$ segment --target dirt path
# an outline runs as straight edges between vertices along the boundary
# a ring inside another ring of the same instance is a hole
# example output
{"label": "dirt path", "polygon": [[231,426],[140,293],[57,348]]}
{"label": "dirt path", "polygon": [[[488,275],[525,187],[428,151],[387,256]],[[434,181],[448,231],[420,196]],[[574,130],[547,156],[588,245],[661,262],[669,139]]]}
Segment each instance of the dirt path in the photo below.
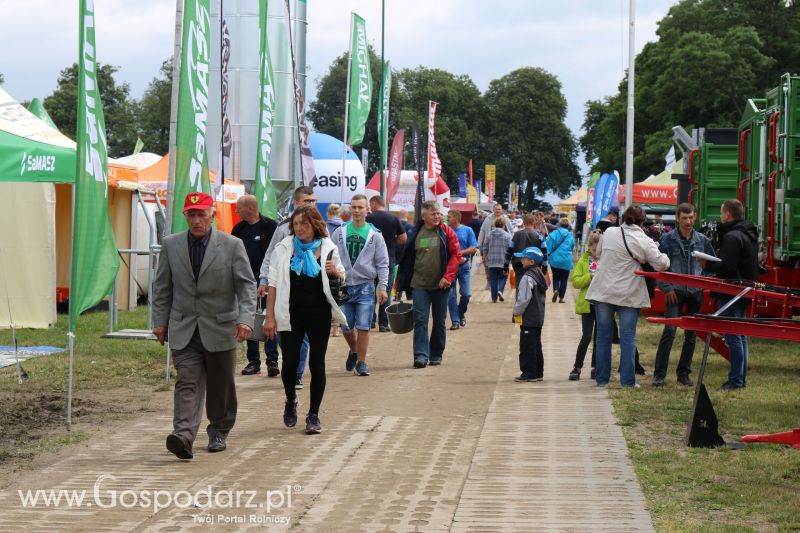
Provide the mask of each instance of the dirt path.
{"label": "dirt path", "polygon": [[[515,384],[517,331],[510,321],[510,303],[491,304],[486,291],[476,291],[466,329],[448,333],[443,366],[412,369],[411,335],[373,333],[369,362],[372,376],[358,377],[344,371],[345,342],[334,338],[328,353],[328,383],[321,414],[323,433],[313,437],[282,425],[283,395],[279,379],[262,376],[238,377],[239,415],[226,453],[206,454],[202,434],[196,443],[194,461],[181,463],[164,449],[164,439],[171,428],[171,408],[118,425],[80,445],[73,446],[47,466],[13,481],[0,495],[0,530],[121,530],[164,531],[222,529],[292,529],[296,531],[370,531],[529,530],[559,524],[559,489],[569,505],[582,496],[603,498],[585,520],[614,520],[614,530],[652,530],[619,428],[615,426],[607,394],[580,383],[599,407],[596,413],[580,411],[580,421],[589,423],[601,446],[590,459],[579,459],[572,448],[562,459],[600,464],[570,486],[559,457],[559,439],[543,437],[551,426],[561,431],[580,431],[578,423],[562,429],[559,403],[576,397],[575,387],[564,388],[565,379],[579,327],[570,305],[555,305],[547,321],[554,333],[546,343],[546,381],[538,384]],[[41,489],[87,491],[81,505],[22,506],[18,492]],[[542,491],[553,505],[546,509],[531,490]],[[308,387],[300,395],[302,414],[308,406]],[[589,524],[569,518],[570,528]],[[473,285],[483,287],[482,276]]]}

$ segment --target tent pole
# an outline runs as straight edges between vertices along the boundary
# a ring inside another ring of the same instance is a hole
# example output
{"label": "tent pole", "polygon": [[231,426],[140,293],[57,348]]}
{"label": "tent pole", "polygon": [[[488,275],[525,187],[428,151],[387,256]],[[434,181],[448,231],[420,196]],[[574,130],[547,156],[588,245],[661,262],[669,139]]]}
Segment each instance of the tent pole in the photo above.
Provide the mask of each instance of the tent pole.
{"label": "tent pole", "polygon": [[73,372],[74,350],[74,346],[75,332],[69,332],[68,335],[69,360],[68,381],[68,395],[67,416],[66,421],[67,431],[71,433],[71,426],[72,422],[71,418],[72,412],[73,384]]}

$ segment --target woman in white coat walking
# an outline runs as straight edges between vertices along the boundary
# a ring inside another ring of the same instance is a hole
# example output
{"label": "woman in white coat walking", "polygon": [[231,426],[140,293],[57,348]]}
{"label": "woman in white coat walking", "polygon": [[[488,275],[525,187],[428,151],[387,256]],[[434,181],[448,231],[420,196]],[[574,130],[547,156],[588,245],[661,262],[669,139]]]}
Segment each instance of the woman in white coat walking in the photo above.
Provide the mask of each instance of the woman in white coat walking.
{"label": "woman in white coat walking", "polygon": [[286,396],[283,419],[286,427],[294,427],[297,422],[298,402],[295,387],[301,345],[305,335],[309,340],[309,365],[311,372],[310,405],[306,422],[306,432],[312,434],[321,433],[319,411],[326,384],[325,359],[331,324],[346,324],[346,318],[332,296],[330,285],[330,277],[345,281],[345,270],[341,263],[337,246],[329,239],[325,222],[315,207],[302,206],[293,211],[289,222],[291,234],[276,245],[270,261],[267,313],[264,322],[264,332],[272,340],[279,330],[283,361],[281,374]]}
{"label": "woman in white coat walking", "polygon": [[642,225],[646,219],[646,214],[641,207],[633,205],[624,210],[621,227],[612,227],[606,230],[597,246],[598,264],[597,271],[586,294],[586,299],[595,305],[597,334],[596,345],[596,384],[603,387],[609,382],[611,367],[611,349],[614,325],[614,313],[620,314],[620,382],[623,387],[636,387],[634,367],[637,322],[640,309],[650,307],[650,301],[644,277],[635,275],[643,263],[649,263],[657,271],[667,270],[670,264],[668,256],[660,252],[657,245],[643,230]]}

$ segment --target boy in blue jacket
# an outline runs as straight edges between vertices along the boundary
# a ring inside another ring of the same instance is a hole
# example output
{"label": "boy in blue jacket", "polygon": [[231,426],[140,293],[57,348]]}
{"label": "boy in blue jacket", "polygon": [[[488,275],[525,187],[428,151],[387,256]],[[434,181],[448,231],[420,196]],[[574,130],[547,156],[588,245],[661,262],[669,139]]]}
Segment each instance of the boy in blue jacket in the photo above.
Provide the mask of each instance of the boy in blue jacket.
{"label": "boy in blue jacket", "polygon": [[520,350],[519,359],[521,374],[514,380],[519,382],[542,381],[543,377],[543,355],[541,341],[541,334],[545,311],[545,300],[548,284],[540,266],[544,258],[541,250],[537,247],[528,247],[523,252],[515,253],[515,257],[520,258],[523,266],[523,273],[518,282],[517,297],[513,308],[514,322],[520,324]]}

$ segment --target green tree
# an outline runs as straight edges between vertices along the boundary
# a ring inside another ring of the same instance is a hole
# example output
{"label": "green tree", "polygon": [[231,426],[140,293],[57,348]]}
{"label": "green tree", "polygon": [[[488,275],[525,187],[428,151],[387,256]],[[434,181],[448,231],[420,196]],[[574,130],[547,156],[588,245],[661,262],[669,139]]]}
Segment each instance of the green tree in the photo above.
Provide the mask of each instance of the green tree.
{"label": "green tree", "polygon": [[[317,95],[315,101],[309,104],[307,115],[315,130],[340,139],[344,132],[345,100],[347,83],[348,53],[344,53],[333,61],[325,75],[317,79]],[[370,65],[373,80],[372,97],[369,117],[366,125],[364,139],[361,148],[367,149],[369,154],[367,173],[367,182],[378,168],[380,156],[377,135],[377,125],[378,101],[380,94],[381,74],[382,70],[379,58],[372,47],[368,46]],[[392,118],[396,115],[393,111],[395,98],[397,94],[397,82],[393,77],[390,100],[389,143],[396,129]]]}
{"label": "green tree", "polygon": [[427,134],[429,100],[437,102],[435,122],[435,137],[437,153],[442,163],[443,178],[451,189],[457,186],[457,174],[467,171],[469,159],[473,159],[477,177],[481,176],[483,163],[491,163],[484,158],[484,136],[487,120],[486,108],[479,90],[467,75],[456,75],[441,69],[432,69],[421,66],[415,69],[403,69],[397,75],[401,92],[396,100],[397,123],[408,128],[413,121],[417,123],[424,138]]}
{"label": "green tree", "polygon": [[2,73],[0,73],[0,84],[3,84],[4,82],[4,77]]}
{"label": "green tree", "polygon": [[[137,136],[134,112],[136,103],[129,99],[130,88],[128,83],[117,84],[113,75],[118,71],[118,67],[98,63],[97,76],[105,120],[109,157],[118,157],[130,154],[133,150]],[[77,115],[78,65],[74,64],[61,71],[58,80],[58,87],[51,95],[45,98],[43,104],[60,131],[75,139],[77,130]]]}
{"label": "green tree", "polygon": [[[668,14],[659,22],[657,42],[647,44],[636,59],[635,130],[634,143],[634,174],[640,179],[663,169],[663,157],[671,142],[671,127],[679,124],[689,129],[693,127],[737,127],[746,99],[762,96],[767,89],[776,84],[781,72],[797,72],[800,67],[800,49],[796,46],[800,38],[800,19],[797,3],[780,0],[684,0],[671,8]],[[627,80],[623,80],[614,96],[587,103],[584,118],[584,134],[579,142],[593,171],[621,170],[624,165]]]}
{"label": "green tree", "polygon": [[161,75],[152,80],[145,91],[143,97],[136,107],[136,121],[139,136],[143,142],[145,151],[161,154],[166,154],[168,150],[172,85],[172,57],[162,63],[160,70]]}
{"label": "green tree", "polygon": [[509,182],[527,180],[527,189],[522,197],[527,207],[537,196],[541,196],[550,191],[563,196],[580,185],[580,175],[577,165],[577,142],[564,122],[566,115],[567,105],[557,78],[543,69],[526,67],[518,69],[490,83],[484,98],[490,119],[488,134],[488,153],[497,167],[497,192],[507,191]]}

